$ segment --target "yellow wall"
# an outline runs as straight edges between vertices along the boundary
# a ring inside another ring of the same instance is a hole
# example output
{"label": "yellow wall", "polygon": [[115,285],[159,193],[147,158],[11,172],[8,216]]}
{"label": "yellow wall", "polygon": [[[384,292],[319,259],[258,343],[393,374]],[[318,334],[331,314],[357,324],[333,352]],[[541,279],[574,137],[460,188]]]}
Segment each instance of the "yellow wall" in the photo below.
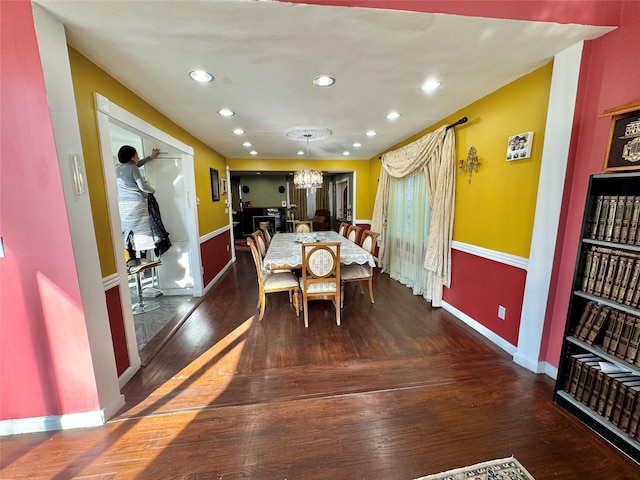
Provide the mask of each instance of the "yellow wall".
{"label": "yellow wall", "polygon": [[[465,159],[471,146],[475,147],[481,164],[478,172],[473,174],[470,185],[467,176],[459,172],[456,179],[455,212],[453,239],[461,242],[527,258],[529,254],[537,193],[553,63],[551,62],[450,115],[441,121],[389,150],[394,150],[413,141],[440,126],[453,123],[463,116],[468,116],[468,124],[456,127],[456,141],[457,159]],[[534,131],[531,158],[510,162],[505,161],[508,137],[528,131]],[[370,160],[372,189],[379,176],[381,162],[377,157]],[[373,190],[371,202],[375,200]]]}
{"label": "yellow wall", "polygon": [[232,172],[251,171],[273,171],[292,172],[296,170],[308,168],[321,170],[327,172],[338,172],[355,171],[356,187],[356,220],[370,220],[372,215],[372,202],[370,198],[369,161],[363,160],[303,160],[273,159],[238,158],[227,160],[229,168]]}
{"label": "yellow wall", "polygon": [[208,147],[174,123],[76,51],[70,47],[69,56],[78,114],[87,179],[90,195],[101,267],[103,277],[116,272],[115,260],[113,251],[104,180],[101,162],[95,110],[93,100],[93,93],[97,92],[126,110],[193,148],[194,156],[196,187],[196,194],[201,200],[198,210],[199,234],[204,235],[228,224],[228,215],[224,213],[224,202],[203,201],[211,198],[209,168],[217,168],[221,175],[226,175],[226,165],[224,157]]}

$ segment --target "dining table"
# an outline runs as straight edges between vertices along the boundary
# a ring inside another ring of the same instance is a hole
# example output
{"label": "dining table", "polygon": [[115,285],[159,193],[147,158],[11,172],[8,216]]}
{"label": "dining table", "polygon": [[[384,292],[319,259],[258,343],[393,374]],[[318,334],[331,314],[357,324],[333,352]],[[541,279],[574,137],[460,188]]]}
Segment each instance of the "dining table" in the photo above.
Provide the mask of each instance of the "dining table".
{"label": "dining table", "polygon": [[279,269],[297,269],[302,268],[302,244],[320,242],[340,242],[340,261],[342,265],[367,265],[372,268],[376,266],[376,259],[372,254],[355,243],[334,231],[315,231],[307,233],[278,233],[273,236],[263,260],[263,267],[267,272]]}

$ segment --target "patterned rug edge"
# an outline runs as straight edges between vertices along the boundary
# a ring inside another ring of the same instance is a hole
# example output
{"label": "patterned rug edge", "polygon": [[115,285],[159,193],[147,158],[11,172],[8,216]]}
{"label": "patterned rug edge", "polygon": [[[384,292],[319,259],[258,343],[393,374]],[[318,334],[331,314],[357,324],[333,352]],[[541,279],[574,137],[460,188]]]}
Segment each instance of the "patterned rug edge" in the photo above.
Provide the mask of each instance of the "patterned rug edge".
{"label": "patterned rug edge", "polygon": [[473,473],[475,478],[481,479],[490,478],[494,478],[484,474],[494,472],[499,469],[491,467],[498,467],[502,469],[505,467],[514,469],[519,476],[518,479],[527,480],[535,480],[519,461],[512,456],[507,458],[499,459],[483,462],[465,467],[458,468],[439,473],[417,478],[416,480],[455,480],[469,478],[469,473]]}

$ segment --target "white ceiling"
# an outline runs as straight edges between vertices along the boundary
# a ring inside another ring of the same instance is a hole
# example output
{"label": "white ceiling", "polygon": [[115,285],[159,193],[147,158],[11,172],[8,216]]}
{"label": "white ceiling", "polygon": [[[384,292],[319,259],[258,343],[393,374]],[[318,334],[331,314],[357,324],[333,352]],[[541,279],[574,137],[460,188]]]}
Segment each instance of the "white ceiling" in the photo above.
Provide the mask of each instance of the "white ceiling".
{"label": "white ceiling", "polygon": [[[306,5],[242,0],[200,1],[95,0],[91,1],[35,0],[64,24],[69,44],[177,124],[227,158],[247,158],[252,148],[258,152],[257,158],[295,158],[305,144],[285,138],[284,131],[297,125],[330,128],[332,137],[310,144],[311,159],[368,159],[491,92],[550,61],[559,52],[581,40],[596,38],[612,28],[407,12],[389,10]],[[215,81],[201,85],[187,77],[191,69],[205,69],[215,76]],[[319,89],[311,82],[320,73],[336,77],[336,85]],[[433,77],[443,84],[434,94],[426,94],[419,89],[421,83]],[[234,117],[224,118],[215,113],[223,107],[237,112]],[[392,122],[385,115],[395,109],[402,117]],[[241,127],[246,133],[239,137],[231,131]],[[364,134],[371,129],[379,134],[371,139]],[[242,146],[244,140],[254,144],[251,149]],[[351,146],[357,141],[363,145],[357,149]],[[342,156],[345,150],[352,152],[349,157]]]}

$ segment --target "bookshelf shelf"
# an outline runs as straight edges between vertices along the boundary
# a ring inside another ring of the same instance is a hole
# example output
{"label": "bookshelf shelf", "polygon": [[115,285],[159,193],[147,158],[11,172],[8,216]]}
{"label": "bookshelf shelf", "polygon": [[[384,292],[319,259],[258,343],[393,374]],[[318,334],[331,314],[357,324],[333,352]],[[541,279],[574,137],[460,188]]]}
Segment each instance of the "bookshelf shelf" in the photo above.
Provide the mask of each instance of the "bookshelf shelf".
{"label": "bookshelf shelf", "polygon": [[611,434],[613,438],[608,438],[611,442],[636,461],[639,460],[638,453],[640,450],[640,442],[631,438],[623,432],[619,431],[615,425],[596,413],[564,391],[556,391],[556,402],[572,413],[573,413],[589,426],[603,436]]}
{"label": "bookshelf shelf", "polygon": [[567,337],[567,342],[574,344],[583,349],[600,357],[606,361],[622,367],[633,373],[640,375],[640,366],[634,365],[620,359],[604,351],[602,348],[595,345],[591,345],[576,338],[571,336]]}
{"label": "bookshelf shelf", "polygon": [[640,463],[640,212],[640,172],[591,175],[590,179],[574,276],[574,283],[569,305],[554,397],[556,402],[618,448]]}

